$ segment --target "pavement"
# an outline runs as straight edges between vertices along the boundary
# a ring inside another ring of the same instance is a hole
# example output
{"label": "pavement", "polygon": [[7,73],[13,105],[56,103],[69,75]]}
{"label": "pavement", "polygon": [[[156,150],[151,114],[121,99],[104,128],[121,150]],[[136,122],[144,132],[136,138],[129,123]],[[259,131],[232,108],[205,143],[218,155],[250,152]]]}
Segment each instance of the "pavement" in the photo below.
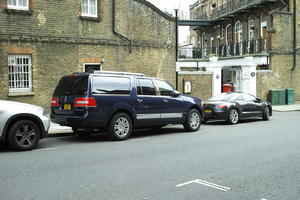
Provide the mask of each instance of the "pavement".
{"label": "pavement", "polygon": [[[56,124],[51,122],[49,131],[49,135],[51,136],[55,136],[59,135],[60,136],[72,135],[73,133],[72,129],[70,127],[62,126],[58,125],[60,124]],[[273,111],[278,112],[285,112],[296,111],[300,111],[300,104],[293,104],[289,105],[280,105],[272,106],[273,110]]]}

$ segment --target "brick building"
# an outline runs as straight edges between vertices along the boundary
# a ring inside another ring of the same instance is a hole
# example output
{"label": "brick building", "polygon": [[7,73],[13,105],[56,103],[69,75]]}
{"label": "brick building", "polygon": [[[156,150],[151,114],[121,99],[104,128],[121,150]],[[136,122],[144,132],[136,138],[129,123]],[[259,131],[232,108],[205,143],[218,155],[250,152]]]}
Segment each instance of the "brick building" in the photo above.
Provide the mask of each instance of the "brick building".
{"label": "brick building", "polygon": [[183,58],[179,60],[178,65],[181,71],[192,70],[198,71],[204,75],[213,77],[210,83],[211,95],[221,92],[222,88],[222,84],[226,83],[229,79],[234,80],[239,91],[248,92],[267,100],[268,91],[271,89],[277,89],[294,88],[295,92],[295,100],[300,101],[300,61],[299,57],[300,37],[299,25],[300,17],[299,7],[296,6],[299,0],[199,0],[190,6],[190,21],[185,20],[179,21],[179,25],[189,25],[191,28],[190,41],[193,46],[191,50],[192,56],[188,58]]}
{"label": "brick building", "polygon": [[151,76],[165,78],[174,85],[175,81],[175,20],[144,0],[28,0],[0,0],[0,7],[0,99],[6,99],[36,104],[48,109],[52,93],[60,77],[73,72],[79,72],[102,68],[104,70],[139,72]]}

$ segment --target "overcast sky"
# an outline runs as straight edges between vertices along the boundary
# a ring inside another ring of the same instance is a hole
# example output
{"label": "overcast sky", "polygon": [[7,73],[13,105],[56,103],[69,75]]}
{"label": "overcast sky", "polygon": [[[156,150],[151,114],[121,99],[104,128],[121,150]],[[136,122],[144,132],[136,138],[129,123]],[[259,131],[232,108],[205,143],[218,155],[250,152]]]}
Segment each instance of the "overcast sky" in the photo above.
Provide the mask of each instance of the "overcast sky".
{"label": "overcast sky", "polygon": [[[166,11],[175,15],[174,9],[178,9],[179,8],[180,10],[189,11],[189,5],[191,5],[197,1],[198,0],[147,0],[151,3],[162,10],[162,11]],[[179,30],[179,42],[186,42],[186,39],[189,32],[189,27],[180,27]]]}

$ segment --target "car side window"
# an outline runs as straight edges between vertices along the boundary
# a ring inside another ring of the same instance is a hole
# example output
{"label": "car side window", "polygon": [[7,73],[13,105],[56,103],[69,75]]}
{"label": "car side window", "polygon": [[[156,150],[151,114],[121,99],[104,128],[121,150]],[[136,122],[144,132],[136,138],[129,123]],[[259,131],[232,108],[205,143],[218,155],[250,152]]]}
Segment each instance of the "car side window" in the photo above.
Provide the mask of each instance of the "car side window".
{"label": "car side window", "polygon": [[137,94],[140,95],[156,95],[156,93],[154,85],[151,79],[137,79]]}
{"label": "car side window", "polygon": [[243,95],[243,97],[245,100],[246,101],[255,101],[256,99],[254,96],[250,95],[246,94],[248,95]]}
{"label": "car side window", "polygon": [[244,101],[244,100],[243,96],[239,96],[234,100],[237,101]]}
{"label": "car side window", "polygon": [[125,95],[129,95],[130,93],[130,80],[129,78],[117,77],[94,77],[93,80],[93,85],[92,90],[93,94],[108,94]]}
{"label": "car side window", "polygon": [[171,85],[166,82],[167,81],[160,80],[156,80],[156,83],[160,92],[160,95],[163,96],[173,96],[174,92],[174,91]]}

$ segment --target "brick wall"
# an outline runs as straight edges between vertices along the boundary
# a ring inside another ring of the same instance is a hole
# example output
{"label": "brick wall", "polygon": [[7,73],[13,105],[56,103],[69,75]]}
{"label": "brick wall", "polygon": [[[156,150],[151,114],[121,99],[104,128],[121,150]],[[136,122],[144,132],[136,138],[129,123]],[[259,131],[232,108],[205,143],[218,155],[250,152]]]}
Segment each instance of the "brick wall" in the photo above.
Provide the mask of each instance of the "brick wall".
{"label": "brick wall", "polygon": [[187,94],[190,95],[191,95],[199,98],[203,100],[205,100],[209,99],[212,95],[212,75],[211,73],[203,72],[189,72],[185,71],[187,72],[179,72],[178,81],[178,88],[181,93],[184,93],[184,82],[189,81],[191,82],[191,86],[192,86],[191,91],[192,92]]}
{"label": "brick wall", "polygon": [[[0,81],[1,85],[0,92],[0,99],[7,99],[31,103],[42,106],[49,110],[50,100],[54,89],[60,77],[66,74],[83,71],[83,63],[93,63],[105,60],[103,70],[125,71],[138,72],[167,79],[171,83],[175,86],[175,21],[158,10],[148,5],[144,0],[116,0],[117,10],[116,31],[132,40],[132,53],[129,52],[129,44],[115,35],[112,30],[112,0],[99,0],[99,18],[95,19],[84,18],[80,17],[81,7],[81,0],[75,0],[53,1],[42,0],[33,2],[32,10],[18,12],[6,9],[1,1],[0,14]],[[25,53],[32,56],[32,64],[33,94],[26,96],[8,96],[8,54]]]}

